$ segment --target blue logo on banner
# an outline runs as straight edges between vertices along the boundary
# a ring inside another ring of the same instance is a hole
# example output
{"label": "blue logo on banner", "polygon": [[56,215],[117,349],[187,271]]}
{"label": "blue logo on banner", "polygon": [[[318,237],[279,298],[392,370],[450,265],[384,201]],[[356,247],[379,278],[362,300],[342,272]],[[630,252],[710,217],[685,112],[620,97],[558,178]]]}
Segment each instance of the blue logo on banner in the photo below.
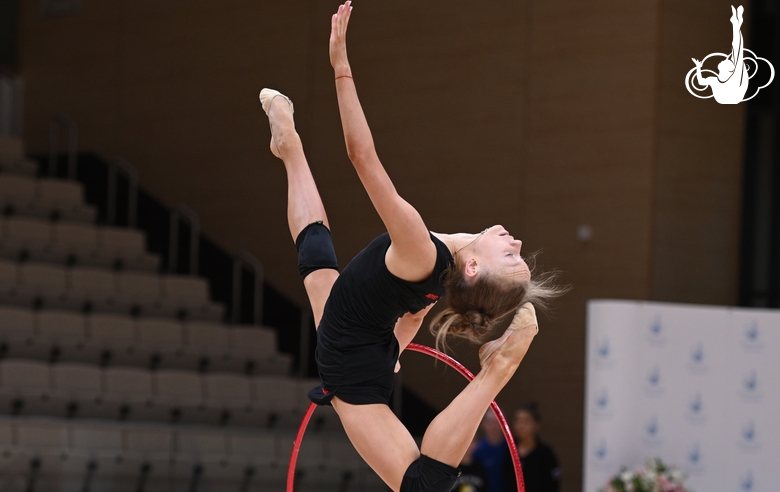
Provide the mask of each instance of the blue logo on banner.
{"label": "blue logo on banner", "polygon": [[695,424],[699,424],[703,423],[706,419],[706,415],[704,411],[704,405],[702,397],[700,393],[696,393],[693,398],[689,401],[688,410],[688,414],[687,416],[690,423]]}
{"label": "blue logo on banner", "polygon": [[605,389],[599,397],[598,396],[597,402],[597,406],[602,410],[607,408],[609,403],[609,399],[607,390]]}
{"label": "blue logo on banner", "polygon": [[754,452],[760,449],[760,444],[758,439],[758,435],[754,421],[750,420],[741,430],[741,436],[740,447],[745,451]]}
{"label": "blue logo on banner", "polygon": [[761,400],[761,394],[759,390],[758,379],[756,371],[754,369],[743,378],[741,392],[740,390],[740,395],[745,402],[757,402]]}
{"label": "blue logo on banner", "polygon": [[701,460],[701,453],[699,444],[698,443],[694,445],[694,447],[689,453],[688,458],[690,464],[695,466],[699,464]]}
{"label": "blue logo on banner", "polygon": [[691,474],[702,474],[705,470],[700,443],[696,441],[689,450],[687,454],[687,471]]}
{"label": "blue logo on banner", "polygon": [[698,344],[691,350],[690,354],[690,358],[688,363],[688,367],[692,373],[702,374],[707,372],[707,367],[705,355],[704,346],[702,342],[698,342]]}
{"label": "blue logo on banner", "polygon": [[661,316],[657,315],[652,323],[649,328],[648,335],[648,342],[654,345],[660,346],[664,345],[665,341],[663,326],[661,320]]}
{"label": "blue logo on banner", "polygon": [[612,350],[610,344],[609,338],[605,336],[596,348],[596,365],[601,368],[606,368],[611,367],[613,363]]}
{"label": "blue logo on banner", "polygon": [[656,447],[661,444],[659,424],[658,421],[657,416],[653,415],[648,422],[645,427],[645,432],[644,441],[647,446],[652,447]]}
{"label": "blue logo on banner", "polygon": [[607,419],[612,417],[612,413],[610,407],[610,400],[608,391],[605,387],[597,396],[595,400],[595,409],[594,414],[596,418],[603,419]]}
{"label": "blue logo on banner", "polygon": [[594,455],[599,461],[603,461],[607,459],[608,452],[607,449],[606,441],[602,440],[595,450]]}
{"label": "blue logo on banner", "polygon": [[646,380],[646,390],[647,394],[653,396],[657,396],[662,395],[663,391],[661,383],[661,379],[660,366],[656,364],[652,367],[648,373]]}
{"label": "blue logo on banner", "polygon": [[593,460],[591,460],[591,467],[602,471],[612,473],[615,466],[612,462],[607,443],[605,439],[601,439],[598,445],[593,450]]}
{"label": "blue logo on banner", "polygon": [[744,331],[744,337],[742,343],[743,347],[746,351],[753,352],[762,351],[763,346],[757,321],[754,320]]}
{"label": "blue logo on banner", "polygon": [[745,492],[749,492],[753,490],[754,486],[754,482],[753,475],[752,471],[748,470],[741,478],[740,483],[741,490]]}

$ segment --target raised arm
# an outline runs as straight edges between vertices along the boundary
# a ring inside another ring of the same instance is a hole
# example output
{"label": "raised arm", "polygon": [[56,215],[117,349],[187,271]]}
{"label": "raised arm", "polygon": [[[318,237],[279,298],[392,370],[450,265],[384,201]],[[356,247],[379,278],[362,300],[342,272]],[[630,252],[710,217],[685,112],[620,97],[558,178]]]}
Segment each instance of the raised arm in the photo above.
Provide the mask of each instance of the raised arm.
{"label": "raised arm", "polygon": [[427,228],[418,212],[398,194],[376,153],[372,135],[358,98],[346,50],[346,33],[352,7],[349,1],[339,7],[338,11],[332,18],[332,27],[330,39],[330,58],[334,71],[339,108],[348,155],[362,183],[391,238],[392,244],[386,256],[387,267],[395,276],[412,281],[421,281],[429,276],[434,267],[436,252]]}
{"label": "raised arm", "polygon": [[696,68],[696,74],[697,82],[703,87],[710,85],[710,80],[712,77],[703,78],[701,69],[702,67],[702,62],[694,58],[692,59],[695,64]]}

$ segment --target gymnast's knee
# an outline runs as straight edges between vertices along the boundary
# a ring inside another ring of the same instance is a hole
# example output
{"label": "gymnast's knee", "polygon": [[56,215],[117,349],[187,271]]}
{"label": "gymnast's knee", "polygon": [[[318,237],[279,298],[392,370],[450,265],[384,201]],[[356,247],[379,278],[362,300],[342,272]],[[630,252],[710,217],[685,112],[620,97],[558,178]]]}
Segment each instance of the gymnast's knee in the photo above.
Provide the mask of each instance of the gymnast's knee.
{"label": "gymnast's knee", "polygon": [[338,264],[329,229],[324,225],[322,221],[317,221],[306,226],[297,237],[295,242],[298,255],[298,270],[301,277],[305,279],[308,275],[315,271],[322,269],[333,269],[338,270]]}
{"label": "gymnast's knee", "polygon": [[461,473],[460,469],[453,467],[424,455],[422,455],[410,465],[404,475],[401,486],[400,492],[449,492],[455,484]]}

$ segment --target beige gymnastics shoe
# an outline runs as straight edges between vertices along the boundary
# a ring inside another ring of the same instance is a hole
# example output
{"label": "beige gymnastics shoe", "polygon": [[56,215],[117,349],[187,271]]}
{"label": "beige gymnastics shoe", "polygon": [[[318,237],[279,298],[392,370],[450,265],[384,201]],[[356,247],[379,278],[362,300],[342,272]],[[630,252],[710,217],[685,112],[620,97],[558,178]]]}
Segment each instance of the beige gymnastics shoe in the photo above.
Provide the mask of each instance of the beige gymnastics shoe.
{"label": "beige gymnastics shoe", "polygon": [[503,335],[498,339],[485,343],[479,350],[480,365],[483,367],[490,357],[495,354],[498,349],[503,346],[512,335],[518,330],[532,326],[536,328],[536,333],[538,333],[538,323],[534,307],[529,301],[519,307],[510,324]]}
{"label": "beige gymnastics shoe", "polygon": [[272,100],[277,97],[283,97],[287,101],[291,108],[294,114],[294,107],[292,102],[289,97],[286,96],[278,91],[271,89],[267,88],[263,88],[260,93],[259,96],[264,112],[268,114]]}
{"label": "beige gymnastics shoe", "polygon": [[[268,115],[272,101],[277,97],[281,97],[286,100],[290,107],[291,113],[294,113],[294,106],[290,98],[275,90],[267,88],[263,88],[259,94],[259,98],[264,112]],[[277,158],[282,159],[281,152],[279,148],[276,144],[273,137],[273,125],[269,122],[271,130],[272,136],[270,144],[270,150]]]}

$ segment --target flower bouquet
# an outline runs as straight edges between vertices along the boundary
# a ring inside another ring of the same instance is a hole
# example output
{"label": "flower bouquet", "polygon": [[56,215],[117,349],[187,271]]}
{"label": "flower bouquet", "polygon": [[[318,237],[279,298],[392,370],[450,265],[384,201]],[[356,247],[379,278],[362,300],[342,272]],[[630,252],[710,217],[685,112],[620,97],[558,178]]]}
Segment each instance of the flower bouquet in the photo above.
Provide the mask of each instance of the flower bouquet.
{"label": "flower bouquet", "polygon": [[623,468],[618,474],[611,478],[607,484],[598,491],[600,492],[692,492],[683,485],[685,477],[684,473],[676,468],[665,465],[660,459],[655,458],[647,461],[644,467],[639,467],[633,470]]}

